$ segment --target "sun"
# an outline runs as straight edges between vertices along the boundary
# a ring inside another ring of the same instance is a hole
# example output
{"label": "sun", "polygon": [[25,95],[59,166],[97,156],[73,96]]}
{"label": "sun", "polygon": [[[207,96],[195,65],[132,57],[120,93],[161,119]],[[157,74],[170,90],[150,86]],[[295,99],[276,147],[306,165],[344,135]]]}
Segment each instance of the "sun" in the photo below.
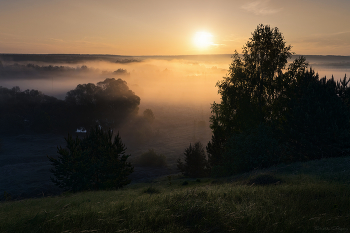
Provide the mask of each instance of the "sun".
{"label": "sun", "polygon": [[197,32],[194,37],[194,43],[197,47],[202,48],[206,48],[211,45],[213,44],[212,39],[212,34],[207,32],[201,31],[202,32]]}

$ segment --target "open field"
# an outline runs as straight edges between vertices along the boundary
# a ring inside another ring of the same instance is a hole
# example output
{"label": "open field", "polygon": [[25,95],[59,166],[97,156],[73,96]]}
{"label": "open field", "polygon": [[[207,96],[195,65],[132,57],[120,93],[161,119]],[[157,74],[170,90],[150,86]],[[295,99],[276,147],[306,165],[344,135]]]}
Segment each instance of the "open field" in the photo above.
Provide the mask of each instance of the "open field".
{"label": "open field", "polygon": [[286,165],[281,165],[272,168],[220,179],[187,179],[177,175],[173,175],[170,183],[168,177],[162,177],[150,183],[134,183],[120,190],[112,191],[87,192],[72,194],[67,193],[59,196],[4,202],[0,204],[0,232],[350,232],[350,157],[329,159]]}

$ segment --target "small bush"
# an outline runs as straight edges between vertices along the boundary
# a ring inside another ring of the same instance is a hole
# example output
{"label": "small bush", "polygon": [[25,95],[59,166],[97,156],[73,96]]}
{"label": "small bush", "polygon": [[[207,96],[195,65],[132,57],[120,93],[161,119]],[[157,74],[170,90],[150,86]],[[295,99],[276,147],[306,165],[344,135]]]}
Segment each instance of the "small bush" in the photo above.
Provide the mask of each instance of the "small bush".
{"label": "small bush", "polygon": [[184,185],[188,185],[189,184],[188,181],[184,181],[182,184],[184,187]]}
{"label": "small bush", "polygon": [[11,194],[10,194],[5,191],[4,192],[4,200],[7,201],[11,201],[12,199],[12,198]]}
{"label": "small bush", "polygon": [[167,166],[166,159],[166,157],[165,156],[161,154],[157,154],[154,150],[155,149],[149,149],[149,151],[144,153],[135,160],[135,164],[140,166],[159,167],[163,167]]}
{"label": "small bush", "polygon": [[278,179],[274,176],[269,174],[261,174],[249,179],[249,180],[247,184],[250,185],[267,185],[276,184],[281,182],[282,181]]}
{"label": "small bush", "polygon": [[157,189],[151,186],[152,187],[149,187],[144,190],[143,189],[143,193],[150,194],[160,193],[160,190]]}
{"label": "small bush", "polygon": [[214,180],[210,183],[213,185],[220,185],[226,183],[224,180],[220,179],[215,179],[217,180]]}
{"label": "small bush", "polygon": [[190,143],[190,145],[186,150],[185,148],[184,156],[185,154],[184,163],[182,162],[180,158],[177,161],[177,167],[183,174],[184,175],[190,177],[204,177],[208,175],[209,168],[208,167],[208,163],[204,149],[204,148],[200,142],[196,142],[193,147]]}

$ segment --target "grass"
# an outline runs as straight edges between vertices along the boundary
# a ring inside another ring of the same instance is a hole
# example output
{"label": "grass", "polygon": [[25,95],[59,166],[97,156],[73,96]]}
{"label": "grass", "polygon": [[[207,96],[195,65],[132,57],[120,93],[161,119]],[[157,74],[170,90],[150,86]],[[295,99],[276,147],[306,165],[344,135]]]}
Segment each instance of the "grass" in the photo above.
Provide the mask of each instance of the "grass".
{"label": "grass", "polygon": [[[321,160],[280,166],[268,169],[220,179],[201,179],[199,183],[194,179],[187,179],[173,176],[170,185],[168,177],[159,178],[151,184],[134,184],[117,191],[109,191],[87,192],[72,194],[67,193],[61,196],[5,202],[0,203],[0,232],[133,232],[350,232],[350,157]],[[189,184],[183,186],[184,181]]]}

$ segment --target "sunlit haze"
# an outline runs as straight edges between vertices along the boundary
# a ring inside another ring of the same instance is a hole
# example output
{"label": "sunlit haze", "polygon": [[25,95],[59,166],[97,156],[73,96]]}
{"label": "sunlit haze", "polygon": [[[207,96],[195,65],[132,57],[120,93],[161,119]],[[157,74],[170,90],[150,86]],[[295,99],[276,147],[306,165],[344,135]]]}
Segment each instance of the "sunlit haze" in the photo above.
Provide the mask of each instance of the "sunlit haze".
{"label": "sunlit haze", "polygon": [[202,48],[206,48],[211,45],[213,44],[212,39],[213,36],[210,33],[206,32],[197,32],[194,38],[194,42],[197,47]]}

